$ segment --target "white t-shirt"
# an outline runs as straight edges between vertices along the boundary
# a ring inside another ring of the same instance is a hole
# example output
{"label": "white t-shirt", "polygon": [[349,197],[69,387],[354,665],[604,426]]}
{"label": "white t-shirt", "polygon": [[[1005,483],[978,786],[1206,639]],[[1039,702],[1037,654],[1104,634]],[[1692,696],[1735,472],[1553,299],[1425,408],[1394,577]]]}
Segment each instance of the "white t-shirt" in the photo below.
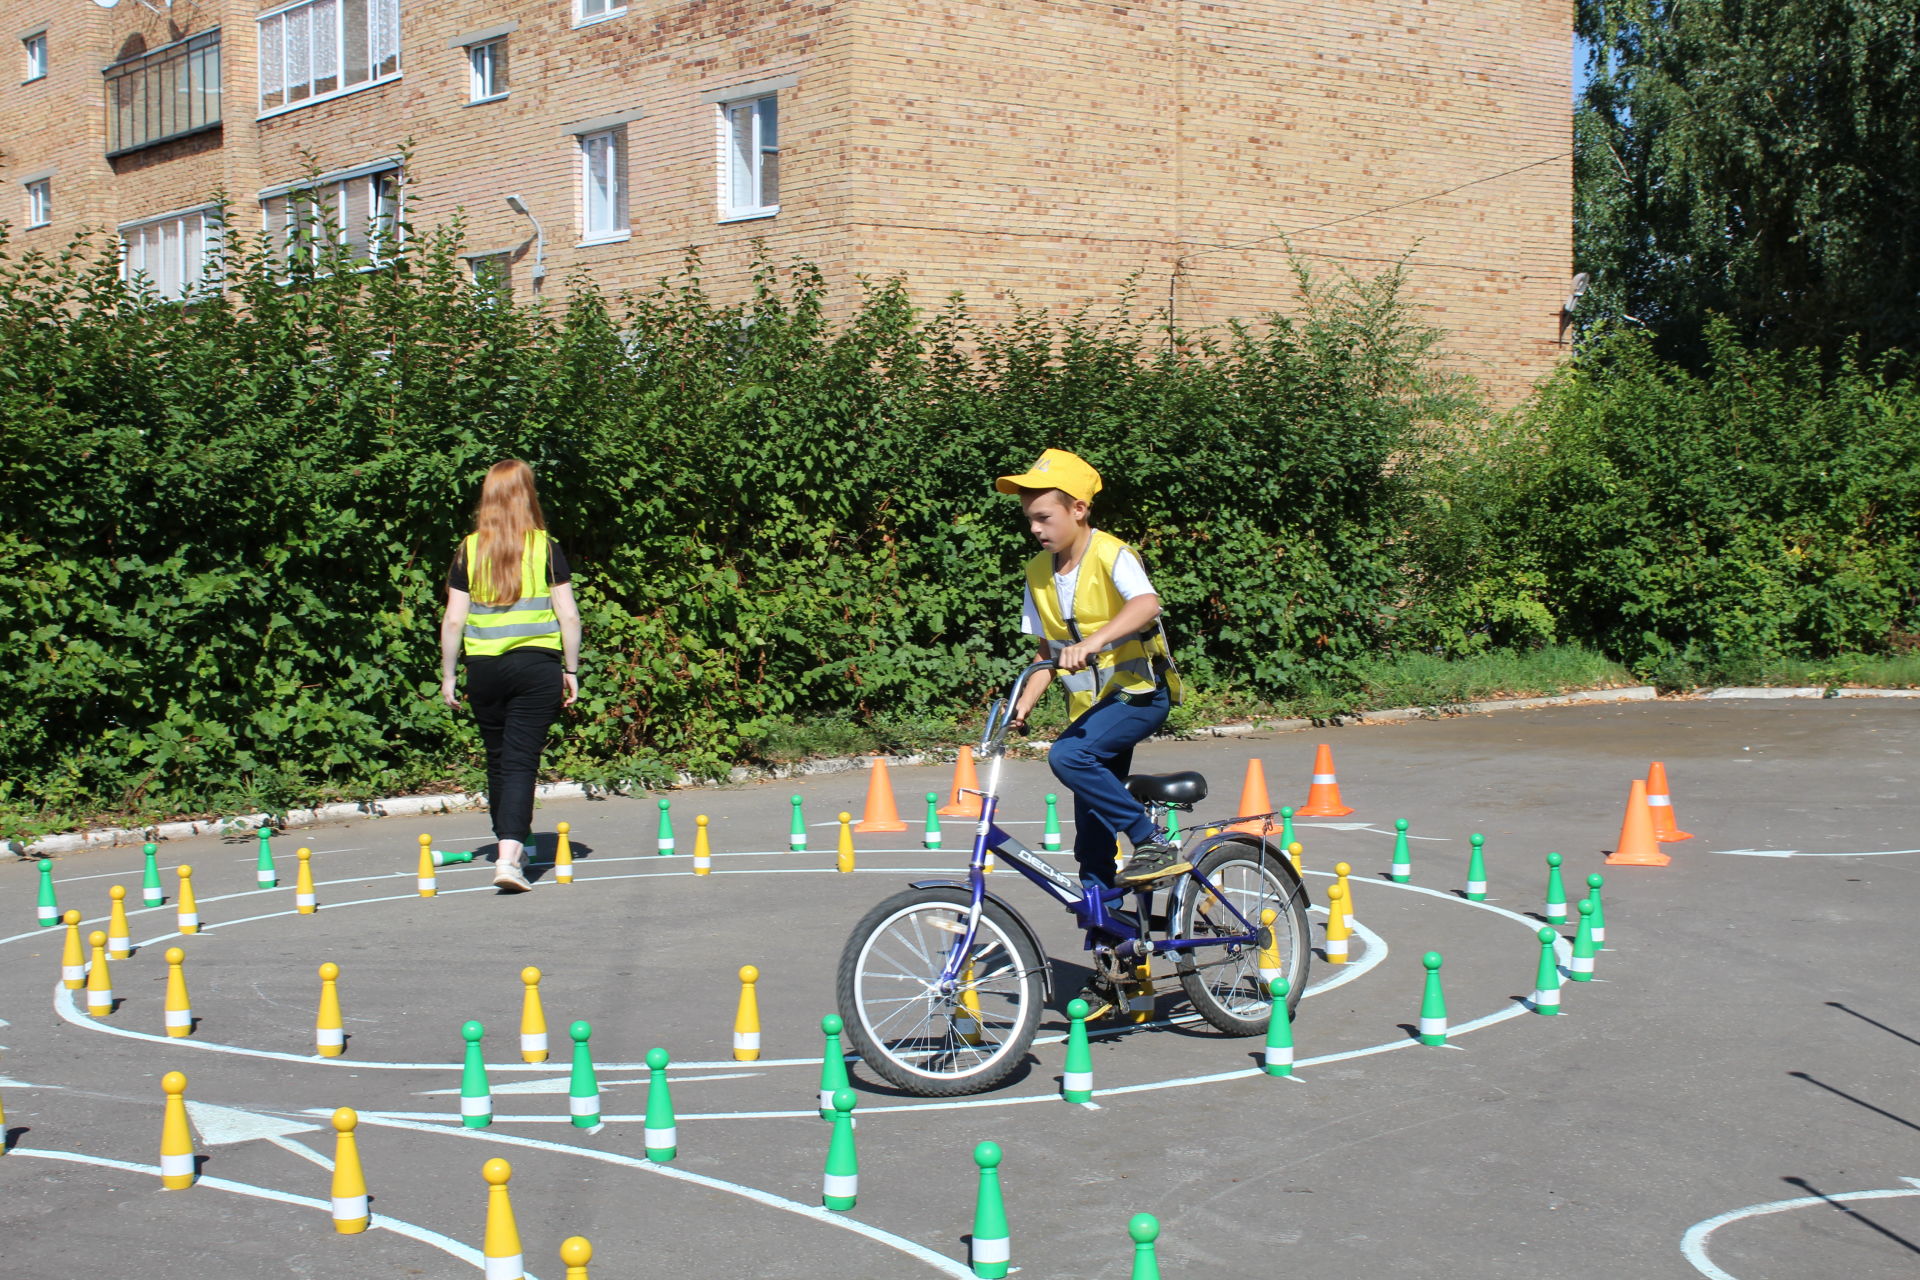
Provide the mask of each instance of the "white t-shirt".
{"label": "white t-shirt", "polygon": [[[1112,575],[1115,586],[1123,599],[1129,601],[1141,595],[1157,595],[1138,556],[1130,549],[1125,549],[1115,558]],[[1086,562],[1084,554],[1080,563],[1068,574],[1054,573],[1054,586],[1062,617],[1073,618],[1073,603],[1080,571]],[[1044,636],[1044,630],[1029,586],[1023,592],[1022,634]]]}

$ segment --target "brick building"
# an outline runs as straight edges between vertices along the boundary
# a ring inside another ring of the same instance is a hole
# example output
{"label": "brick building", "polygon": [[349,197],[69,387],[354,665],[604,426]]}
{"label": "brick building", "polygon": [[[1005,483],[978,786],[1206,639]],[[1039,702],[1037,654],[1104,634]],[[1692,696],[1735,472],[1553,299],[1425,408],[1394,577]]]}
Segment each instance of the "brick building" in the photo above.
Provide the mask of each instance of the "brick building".
{"label": "brick building", "polygon": [[[1292,294],[1286,244],[1308,260],[1368,272],[1411,252],[1415,302],[1449,332],[1458,361],[1510,400],[1560,357],[1558,318],[1570,271],[1570,0],[1331,0],[1311,7],[1268,0],[718,0],[621,6],[618,0],[151,0],[0,0],[19,73],[0,78],[0,208],[16,248],[55,248],[84,225],[120,234],[129,266],[176,292],[201,279],[209,195],[226,191],[236,225],[281,230],[303,218],[329,217],[373,257],[400,201],[414,226],[464,210],[474,265],[529,297],[582,270],[612,290],[653,282],[697,245],[718,291],[739,290],[756,238],[779,260],[810,258],[845,292],[855,272],[906,275],[916,297],[931,304],[957,288],[988,315],[1015,299],[1064,311],[1105,303],[1136,273],[1141,300],[1196,326],[1288,307]],[[325,180],[303,197],[309,161]]]}

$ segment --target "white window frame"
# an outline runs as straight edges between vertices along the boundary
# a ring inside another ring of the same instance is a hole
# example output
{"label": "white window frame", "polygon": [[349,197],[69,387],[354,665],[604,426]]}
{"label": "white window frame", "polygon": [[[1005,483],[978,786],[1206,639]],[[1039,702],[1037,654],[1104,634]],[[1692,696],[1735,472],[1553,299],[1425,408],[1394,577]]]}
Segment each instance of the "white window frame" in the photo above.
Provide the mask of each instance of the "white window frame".
{"label": "white window frame", "polygon": [[[578,135],[580,187],[580,246],[615,243],[631,239],[631,230],[628,204],[627,149],[626,129],[623,125]],[[604,225],[595,226],[595,208],[596,160],[602,146],[608,166],[606,186],[610,188]]]}
{"label": "white window frame", "polygon": [[573,30],[594,25],[624,16],[628,10],[627,5],[619,0],[573,0]]}
{"label": "white window frame", "polygon": [[469,77],[469,104],[493,101],[509,96],[510,88],[502,86],[506,60],[503,56],[507,48],[507,37],[500,37],[475,43],[466,47]]}
{"label": "white window frame", "polygon": [[51,177],[29,180],[23,184],[27,210],[25,226],[29,229],[46,226],[51,223]]}
{"label": "white window frame", "polygon": [[46,77],[49,70],[48,37],[45,30],[21,37],[25,59],[25,75],[22,83],[30,83]]}
{"label": "white window frame", "polygon": [[[718,186],[721,223],[772,217],[780,212],[777,175],[775,197],[770,203],[763,198],[764,156],[779,156],[777,91],[726,100],[716,104],[719,161]],[[736,145],[736,134],[744,121],[747,129],[747,155],[741,155]],[[765,135],[770,131],[773,135],[770,144]]]}
{"label": "white window frame", "polygon": [[[466,253],[470,284],[482,293],[490,306],[499,295],[512,295],[512,264],[515,251],[511,249]],[[497,267],[498,276],[489,277]]]}
{"label": "white window frame", "polygon": [[[259,119],[265,119],[387,83],[401,78],[401,0],[294,0],[257,17]],[[347,83],[348,8],[362,9],[366,57],[365,78]],[[307,77],[297,84],[306,88],[305,95],[296,100],[289,97],[296,85],[289,78],[304,59]],[[331,54],[330,76],[322,75],[318,57],[323,51]],[[330,77],[334,83],[331,89],[317,91],[313,86]],[[278,93],[282,100],[270,104],[268,99]]]}
{"label": "white window frame", "polygon": [[223,242],[223,227],[214,204],[123,223],[118,229],[121,242],[121,276],[130,283],[143,273],[162,299],[179,300],[219,288],[221,277],[220,249]]}
{"label": "white window frame", "polygon": [[309,244],[323,244],[328,236],[349,247],[365,251],[355,255],[360,270],[376,270],[390,263],[405,246],[405,176],[399,163],[386,160],[300,182],[264,189],[259,195],[263,226],[281,260],[290,260],[296,246],[289,231],[302,226],[313,227]]}

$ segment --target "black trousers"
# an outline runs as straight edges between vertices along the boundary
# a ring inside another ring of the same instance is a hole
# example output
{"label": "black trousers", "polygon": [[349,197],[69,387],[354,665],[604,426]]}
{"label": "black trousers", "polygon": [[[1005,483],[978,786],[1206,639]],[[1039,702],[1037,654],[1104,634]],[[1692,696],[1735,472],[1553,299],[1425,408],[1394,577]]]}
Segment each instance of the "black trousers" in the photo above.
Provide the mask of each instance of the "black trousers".
{"label": "black trousers", "polygon": [[492,657],[468,658],[466,690],[486,750],[488,803],[495,838],[525,843],[531,833],[536,777],[548,732],[559,716],[564,695],[563,667],[556,652],[523,649]]}

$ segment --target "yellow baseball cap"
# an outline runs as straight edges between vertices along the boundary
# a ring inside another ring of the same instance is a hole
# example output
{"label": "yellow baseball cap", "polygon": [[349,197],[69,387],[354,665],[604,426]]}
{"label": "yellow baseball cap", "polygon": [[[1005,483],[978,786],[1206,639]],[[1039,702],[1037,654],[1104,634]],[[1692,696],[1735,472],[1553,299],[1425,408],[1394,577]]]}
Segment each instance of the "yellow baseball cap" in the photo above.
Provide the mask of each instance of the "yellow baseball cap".
{"label": "yellow baseball cap", "polygon": [[1103,487],[1099,474],[1091,465],[1073,453],[1058,449],[1046,449],[1026,473],[998,477],[994,486],[999,493],[1016,494],[1023,490],[1058,489],[1081,501],[1090,503]]}

